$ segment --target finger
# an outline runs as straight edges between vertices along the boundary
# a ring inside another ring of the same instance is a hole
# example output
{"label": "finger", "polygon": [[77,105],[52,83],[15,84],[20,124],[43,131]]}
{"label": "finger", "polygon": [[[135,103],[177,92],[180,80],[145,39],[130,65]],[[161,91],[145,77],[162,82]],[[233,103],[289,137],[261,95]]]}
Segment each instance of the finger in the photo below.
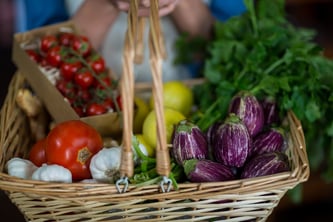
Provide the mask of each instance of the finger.
{"label": "finger", "polygon": [[110,0],[111,4],[112,4],[119,10],[128,12],[126,11],[128,11],[130,6],[130,2],[127,0]]}
{"label": "finger", "polygon": [[[159,7],[161,8],[169,6],[167,5],[172,5],[177,4],[178,0],[159,0]],[[150,0],[141,0],[139,3],[139,7],[149,8],[150,6]]]}
{"label": "finger", "polygon": [[159,12],[159,16],[164,16],[170,13],[175,9],[177,2],[174,2],[174,3],[166,5],[166,6],[160,8]]}
{"label": "finger", "polygon": [[[161,5],[159,6],[159,16],[164,16],[172,12],[175,8],[177,4],[178,0],[167,0],[163,1],[161,0],[160,3]],[[145,17],[149,16],[150,12],[150,8],[142,7],[139,7],[139,11],[138,12],[139,16],[145,16]],[[150,7],[150,1],[148,0],[149,7]],[[143,5],[144,1],[144,0],[142,0],[141,2]],[[162,5],[162,4],[167,3],[169,4]]]}

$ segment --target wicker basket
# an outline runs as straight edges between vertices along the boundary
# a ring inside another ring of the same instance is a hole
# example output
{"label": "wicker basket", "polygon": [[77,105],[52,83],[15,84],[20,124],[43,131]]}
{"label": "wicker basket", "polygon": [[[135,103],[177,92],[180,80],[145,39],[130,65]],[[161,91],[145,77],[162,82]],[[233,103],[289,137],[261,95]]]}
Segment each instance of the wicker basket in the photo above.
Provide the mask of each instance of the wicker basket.
{"label": "wicker basket", "polygon": [[[0,118],[1,125],[0,140],[1,151],[0,156],[0,189],[4,190],[10,199],[25,216],[28,221],[130,221],[134,220],[151,221],[215,221],[219,220],[232,221],[265,221],[286,192],[309,178],[309,165],[305,145],[305,141],[301,124],[292,111],[288,112],[287,118],[290,127],[289,146],[287,150],[291,165],[291,171],[268,176],[224,182],[196,183],[185,183],[179,184],[179,189],[163,193],[160,185],[152,185],[140,187],[129,184],[125,192],[119,192],[119,188],[112,184],[102,183],[51,183],[39,181],[19,179],[8,175],[5,169],[6,162],[14,156],[27,157],[32,141],[28,118],[16,104],[16,96],[19,89],[26,85],[24,77],[18,72],[11,81],[8,93],[1,111]],[[131,129],[132,105],[132,97],[124,102],[124,129],[123,136],[124,146],[121,172],[124,177],[129,176],[133,173],[131,160],[130,143],[131,131],[125,129]],[[134,84],[131,78],[131,62],[134,56],[131,45],[131,38],[127,38],[128,47],[124,55],[124,72],[121,90],[130,94],[133,93]],[[158,172],[163,176],[168,174],[169,169],[167,152],[164,143],[159,143],[157,152]],[[152,55],[152,71],[158,76],[161,54],[155,51]],[[154,76],[153,93],[157,99],[157,105],[161,104],[159,88],[162,81]],[[129,26],[135,17],[135,13],[129,13]],[[163,127],[158,127],[160,138],[165,134]],[[152,50],[157,48],[156,41],[152,41],[151,46]],[[161,112],[159,126],[163,123],[163,112]],[[127,37],[131,37],[130,29],[130,25]],[[157,16],[156,12],[152,17]]]}

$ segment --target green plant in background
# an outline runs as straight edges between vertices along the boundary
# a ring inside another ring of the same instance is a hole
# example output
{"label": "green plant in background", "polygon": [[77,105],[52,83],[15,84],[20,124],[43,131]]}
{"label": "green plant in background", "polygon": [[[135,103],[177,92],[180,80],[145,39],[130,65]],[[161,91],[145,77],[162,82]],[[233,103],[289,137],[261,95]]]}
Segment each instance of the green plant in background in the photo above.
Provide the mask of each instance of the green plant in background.
{"label": "green plant in background", "polygon": [[[194,88],[199,110],[195,120],[204,131],[212,123],[225,115],[229,101],[234,94],[240,90],[248,90],[254,92],[257,97],[270,96],[275,98],[281,109],[281,114],[292,109],[301,121],[305,134],[310,165],[312,172],[319,170],[328,182],[333,182],[333,108],[332,104],[333,98],[333,61],[323,56],[321,47],[313,41],[317,32],[313,30],[296,27],[289,22],[285,13],[285,0],[276,0],[272,1],[260,0],[254,4],[254,0],[244,0],[248,10],[243,15],[234,17],[225,22],[216,22],[214,39],[206,44],[206,49],[204,55],[204,66],[202,74],[206,79],[205,83]],[[177,47],[178,51],[188,50],[184,53],[179,53],[178,62],[188,62],[191,54],[197,56],[198,50],[193,52],[195,41],[184,41],[184,37],[178,41]]]}

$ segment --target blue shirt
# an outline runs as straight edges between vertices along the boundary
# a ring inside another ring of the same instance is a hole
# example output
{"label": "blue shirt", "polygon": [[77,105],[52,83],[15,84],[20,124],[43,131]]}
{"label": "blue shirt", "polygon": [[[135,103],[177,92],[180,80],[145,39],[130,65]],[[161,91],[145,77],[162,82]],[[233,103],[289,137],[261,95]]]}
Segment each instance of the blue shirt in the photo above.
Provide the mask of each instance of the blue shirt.
{"label": "blue shirt", "polygon": [[246,8],[244,3],[243,0],[210,0],[209,5],[209,7],[213,15],[217,20],[221,21],[225,21],[233,16],[235,16],[240,15],[246,11]]}
{"label": "blue shirt", "polygon": [[43,26],[65,21],[69,19],[69,15],[66,8],[65,1],[61,0],[16,0],[16,32],[22,32]]}

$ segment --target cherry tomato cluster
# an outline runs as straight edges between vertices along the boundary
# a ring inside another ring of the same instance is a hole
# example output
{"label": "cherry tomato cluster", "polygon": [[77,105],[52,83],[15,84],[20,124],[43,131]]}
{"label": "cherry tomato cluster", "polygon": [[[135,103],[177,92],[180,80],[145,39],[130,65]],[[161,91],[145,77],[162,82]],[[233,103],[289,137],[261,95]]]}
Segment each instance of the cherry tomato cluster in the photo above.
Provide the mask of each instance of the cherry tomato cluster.
{"label": "cherry tomato cluster", "polygon": [[69,102],[80,117],[103,114],[117,109],[121,109],[120,94],[117,95],[117,82],[111,78],[108,74],[104,59],[92,46],[89,40],[86,36],[80,34],[69,32],[60,32],[57,34],[48,34],[40,37],[39,46],[35,49],[27,49],[25,50],[29,57],[39,65],[45,67],[57,68],[59,71],[59,76],[55,84],[56,87]]}

